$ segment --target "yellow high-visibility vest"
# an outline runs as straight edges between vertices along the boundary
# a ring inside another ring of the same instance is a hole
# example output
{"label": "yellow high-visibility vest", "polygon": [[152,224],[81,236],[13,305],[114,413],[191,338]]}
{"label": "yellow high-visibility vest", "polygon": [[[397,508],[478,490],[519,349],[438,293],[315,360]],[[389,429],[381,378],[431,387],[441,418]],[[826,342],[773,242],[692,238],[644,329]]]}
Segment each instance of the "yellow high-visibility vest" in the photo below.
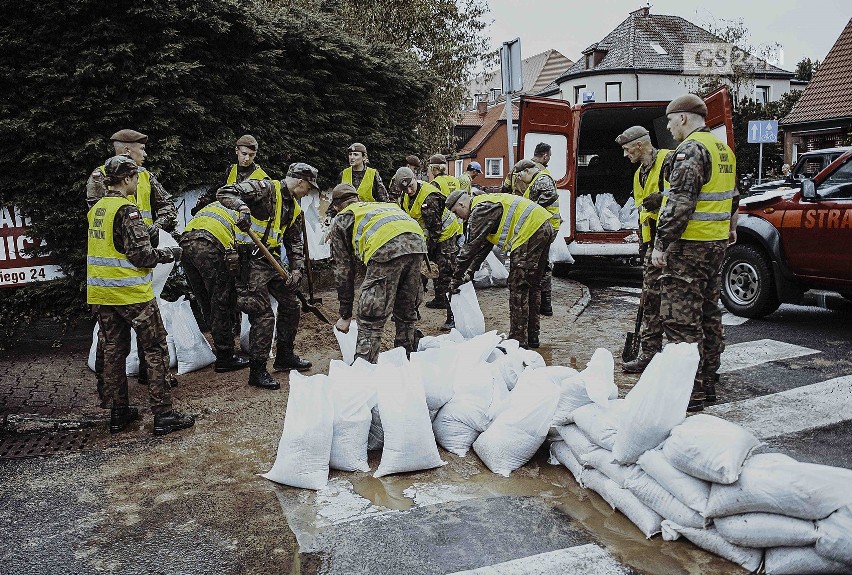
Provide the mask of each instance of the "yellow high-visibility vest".
{"label": "yellow high-visibility vest", "polygon": [[210,233],[227,249],[233,249],[237,234],[243,235],[251,244],[251,238],[236,227],[236,221],[240,215],[237,211],[226,208],[219,202],[215,202],[206,206],[196,214],[185,227],[185,232],[196,230],[204,230]]}
{"label": "yellow high-visibility vest", "polygon": [[728,239],[733,198],[736,194],[736,160],[733,152],[728,145],[709,132],[695,131],[685,139],[684,143],[692,140],[702,143],[710,154],[712,165],[710,180],[703,185],[699,193],[695,211],[690,217],[681,239],[700,241],[715,241]]}
{"label": "yellow high-visibility vest", "polygon": [[[374,202],[376,201],[373,195],[373,188],[377,171],[376,169],[367,167],[362,180],[357,189],[357,192],[360,200],[366,202]],[[341,183],[353,184],[353,171],[352,167],[344,169]]]}
{"label": "yellow high-visibility vest", "polygon": [[548,211],[531,200],[518,196],[501,193],[478,195],[471,200],[471,211],[481,202],[490,202],[499,204],[503,206],[503,213],[497,231],[487,236],[488,241],[506,251],[511,251],[522,245],[545,223],[552,218]]}
{"label": "yellow high-visibility vest", "polygon": [[[255,170],[245,179],[253,179],[257,180],[266,179],[271,179],[262,168],[257,164]],[[226,184],[228,185],[237,183],[237,178],[238,168],[237,164],[233,164],[227,178]]]}
{"label": "yellow high-visibility vest", "polygon": [[365,264],[369,264],[369,260],[376,251],[394,238],[405,233],[415,233],[421,237],[426,238],[418,223],[404,212],[400,206],[391,203],[373,202],[356,202],[343,209],[341,213],[348,211],[352,212],[355,218],[352,242],[355,255]]}
{"label": "yellow high-visibility vest", "polygon": [[[294,207],[293,214],[289,222],[281,222],[283,202],[285,198],[281,189],[282,183],[278,180],[261,180],[267,185],[272,185],[276,191],[275,203],[273,207],[274,213],[265,244],[271,249],[277,248],[281,243],[282,236],[287,229],[293,225],[301,211],[299,202],[290,196],[286,196],[287,201],[292,201]],[[251,229],[262,239],[269,224],[269,219],[261,220],[251,215]],[[238,244],[255,244],[249,235],[236,228],[235,237]]]}
{"label": "yellow high-visibility vest", "polygon": [[[652,168],[649,173],[644,188],[640,184],[640,180],[639,175],[641,167],[637,169],[634,175],[633,188],[633,194],[636,206],[639,210],[639,221],[643,243],[651,241],[651,220],[657,222],[659,215],[659,211],[655,212],[648,211],[642,207],[642,201],[651,194],[659,191],[659,180],[664,161],[670,150],[662,149],[657,152]],[[669,185],[667,180],[664,179],[664,186],[667,190]],[[661,208],[665,203],[668,197],[664,196],[662,201]]]}
{"label": "yellow high-visibility vest", "polygon": [[136,205],[124,197],[104,196],[88,211],[87,292],[87,303],[102,305],[127,305],[146,302],[154,299],[152,284],[152,268],[138,268],[131,263],[127,256],[116,249],[113,239],[115,217],[120,208],[127,205]]}
{"label": "yellow high-visibility vest", "polygon": [[[139,208],[143,222],[147,225],[152,225],[154,220],[151,199],[151,194],[150,173],[144,168],[139,167],[138,170],[138,180],[137,189],[135,195],[127,196],[129,200]],[[99,168],[105,176],[105,166],[103,165]]]}
{"label": "yellow high-visibility vest", "polygon": [[[427,182],[419,181],[420,185],[420,189],[417,195],[413,199],[407,194],[403,192],[402,199],[402,207],[404,211],[420,225],[421,228],[425,233],[426,229],[421,210],[423,204],[429,195],[435,193],[440,194],[440,190]],[[463,231],[463,225],[457,216],[444,207],[442,215],[442,231],[437,241],[442,242],[453,237],[461,235]]]}
{"label": "yellow high-visibility vest", "polygon": [[[559,209],[559,201],[557,196],[556,202],[548,206],[543,206],[546,210],[552,214],[552,216],[550,220],[551,224],[555,231],[559,230],[562,221]],[[529,199],[530,199],[531,190],[533,185],[540,176],[546,175],[553,180],[553,178],[547,169],[545,168],[539,171],[527,187],[523,197]],[[554,181],[554,188],[555,186],[555,179]]]}
{"label": "yellow high-visibility vest", "polygon": [[447,175],[438,175],[431,181],[432,185],[439,187],[442,194],[446,197],[461,186],[457,178]]}

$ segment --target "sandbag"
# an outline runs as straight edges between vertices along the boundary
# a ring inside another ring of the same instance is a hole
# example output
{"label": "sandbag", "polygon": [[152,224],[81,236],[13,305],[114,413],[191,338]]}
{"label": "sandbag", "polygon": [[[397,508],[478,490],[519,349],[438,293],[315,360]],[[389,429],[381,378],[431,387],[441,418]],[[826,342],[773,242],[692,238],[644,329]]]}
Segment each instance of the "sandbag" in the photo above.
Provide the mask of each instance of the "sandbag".
{"label": "sandbag", "polygon": [[667,344],[662,352],[655,355],[625,399],[627,407],[613,446],[613,457],[621,464],[635,463],[644,452],[658,446],[666,439],[673,428],[684,421],[699,361],[697,343],[683,343]]}
{"label": "sandbag", "polygon": [[579,195],[576,201],[576,220],[575,218],[576,231],[583,232],[599,232],[604,230],[593,201],[591,195]]}
{"label": "sandbag", "polygon": [[434,348],[439,348],[448,345],[454,345],[462,342],[466,339],[457,329],[453,328],[449,333],[436,336],[425,336],[420,339],[418,343],[418,351]]}
{"label": "sandbag", "polygon": [[812,546],[818,541],[817,527],[813,521],[794,518],[776,514],[764,513],[746,513],[723,517],[719,517],[713,520],[714,525],[719,533],[728,541],[739,546],[757,548],[780,547]]}
{"label": "sandbag", "polygon": [[746,459],[753,450],[760,445],[760,441],[749,431],[734,423],[706,414],[698,414],[690,417],[673,429],[663,448],[663,452],[669,462],[676,468],[694,477],[721,484],[729,484],[735,482]]}
{"label": "sandbag", "polygon": [[[492,250],[486,257],[485,262],[489,265],[491,272],[491,277],[496,287],[501,287],[499,282],[504,282],[501,286],[505,286],[509,276],[509,272],[501,259]],[[502,250],[500,253],[503,254]]]}
{"label": "sandbag", "polygon": [[581,479],[584,471],[583,467],[573,454],[564,441],[554,441],[550,447],[550,457],[549,461],[555,460],[569,470],[579,485],[583,485]]}
{"label": "sandbag", "polygon": [[213,363],[216,358],[209,343],[202,334],[189,304],[182,295],[177,301],[173,303],[171,321],[178,363],[177,368],[178,375],[201,369]]}
{"label": "sandbag", "polygon": [[824,557],[831,560],[846,563],[852,566],[852,507],[847,506],[838,510],[825,519],[817,522],[819,537],[815,548],[817,552]]}
{"label": "sandbag", "polygon": [[632,195],[625,203],[625,205],[620,209],[619,216],[622,229],[639,229],[639,211],[635,203],[635,200]]}
{"label": "sandbag", "polygon": [[368,456],[368,439],[372,421],[372,408],[377,404],[377,394],[372,373],[375,366],[361,359],[351,367],[339,360],[332,360],[329,369],[329,377],[334,408],[333,435],[329,464],[331,468],[346,471],[369,471]]}
{"label": "sandbag", "polygon": [[459,287],[460,293],[452,295],[450,303],[451,309],[454,316],[456,329],[466,338],[470,338],[485,333],[485,320],[479,305],[475,290],[471,282],[467,282]]}
{"label": "sandbag", "polygon": [[289,375],[289,393],[283,429],[274,466],[263,477],[276,482],[300,488],[319,490],[327,484],[329,465],[333,436],[334,409],[330,393],[330,381],[327,376],[322,374],[306,377],[294,370]]}
{"label": "sandbag", "polygon": [[[167,281],[174,267],[175,261],[164,263],[158,263],[152,270],[152,287],[155,297],[159,299]],[[159,231],[159,241],[158,248],[178,247],[178,242],[167,232],[161,229]]]}
{"label": "sandbag", "polygon": [[763,550],[737,546],[727,541],[713,528],[697,529],[681,526],[669,520],[663,520],[662,525],[663,540],[668,541],[673,541],[683,536],[698,547],[722,557],[745,568],[751,572],[756,572],[762,563],[763,557]]}
{"label": "sandbag", "polygon": [[595,403],[584,405],[574,411],[574,422],[589,439],[598,446],[611,451],[619,428],[619,423],[625,409],[624,400],[613,400],[609,407],[604,408]]}
{"label": "sandbag", "polygon": [[574,422],[573,414],[576,409],[592,402],[586,391],[586,383],[581,374],[570,375],[559,382],[560,396],[551,424],[555,426],[568,424]]}
{"label": "sandbag", "polygon": [[447,375],[453,372],[449,371],[456,365],[459,350],[458,346],[446,346],[426,349],[411,354],[410,359],[412,367],[420,373],[421,379],[425,394],[428,408],[430,412],[438,410],[451,400],[454,394],[453,379]]}
{"label": "sandbag", "polygon": [[643,503],[663,517],[685,527],[700,529],[705,528],[705,520],[700,514],[688,507],[665,489],[661,485],[641,470],[637,473],[633,473],[626,478],[624,487],[632,493]]}
{"label": "sandbag", "polygon": [[559,262],[563,262],[571,264],[576,263],[567,245],[565,238],[561,237],[557,234],[557,235],[552,242],[549,248],[549,261],[552,263]]}
{"label": "sandbag", "polygon": [[648,539],[661,532],[662,517],[637,499],[629,490],[618,487],[616,483],[595,469],[586,469],[582,474],[583,486],[593,490],[601,496],[614,510],[618,510],[637,526]]}
{"label": "sandbag", "polygon": [[609,193],[601,193],[596,196],[594,204],[596,210],[602,226],[604,230],[611,231],[616,231],[621,229],[620,212],[621,208],[614,198],[613,194]]}
{"label": "sandbag", "polygon": [[852,504],[852,470],[841,468],[800,462],[780,453],[752,455],[743,467],[738,481],[730,485],[712,485],[707,510],[707,517],[718,517],[742,513],[755,512],[773,513],[811,520],[823,519],[842,507]]}
{"label": "sandbag", "polygon": [[570,425],[557,426],[558,433],[577,461],[581,462],[586,454],[600,448],[591,441],[588,438],[575,424]]}
{"label": "sandbag", "polygon": [[826,574],[847,575],[852,571],[849,564],[833,561],[818,554],[813,547],[777,547],[766,549],[765,556],[764,570],[767,575],[795,575],[799,574],[818,575]]}
{"label": "sandbag", "polygon": [[495,386],[491,368],[485,364],[480,364],[472,369],[465,372],[464,377],[456,378],[454,386],[454,394],[449,402],[441,408],[431,425],[437,442],[445,449],[459,456],[464,457],[481,432],[487,428],[491,421],[487,412],[491,405]]}
{"label": "sandbag", "polygon": [[358,339],[358,329],[357,320],[353,319],[350,323],[349,330],[345,333],[338,330],[336,326],[332,326],[333,332],[339,346],[343,360],[347,364],[351,365],[353,363]]}
{"label": "sandbag", "polygon": [[616,483],[621,488],[626,488],[627,480],[643,472],[635,465],[630,465],[624,466],[614,462],[611,452],[602,448],[597,448],[579,457],[579,462],[585,466],[593,468],[601,472]]}
{"label": "sandbag", "polygon": [[157,299],[158,306],[160,311],[162,321],[167,332],[166,340],[169,353],[169,368],[177,368],[177,354],[173,335],[172,319],[176,307],[176,302],[172,302],[161,299]]}
{"label": "sandbag", "polygon": [[638,460],[638,465],[667,491],[671,493],[688,507],[701,514],[705,513],[710,492],[711,486],[709,482],[693,477],[673,467],[665,457],[660,449],[646,451]]}
{"label": "sandbag", "polygon": [[[247,354],[250,353],[250,322],[247,314],[243,313],[241,315],[240,340],[240,347],[243,352]],[[270,296],[270,302],[274,317],[273,326],[273,341],[276,341],[277,335],[277,324],[278,302],[274,298]],[[271,349],[270,351],[270,358],[274,357]]]}
{"label": "sandbag", "polygon": [[614,382],[614,359],[611,352],[604,348],[597,348],[588,363],[585,369],[581,371],[581,375],[586,384],[586,391],[591,401],[603,407],[607,407],[611,399],[618,398],[618,389]]}
{"label": "sandbag", "polygon": [[320,260],[330,258],[330,244],[323,241],[325,231],[319,209],[321,201],[320,193],[317,191],[313,191],[301,198],[300,203],[304,220],[307,238],[304,239],[308,245],[308,251],[312,260]]}

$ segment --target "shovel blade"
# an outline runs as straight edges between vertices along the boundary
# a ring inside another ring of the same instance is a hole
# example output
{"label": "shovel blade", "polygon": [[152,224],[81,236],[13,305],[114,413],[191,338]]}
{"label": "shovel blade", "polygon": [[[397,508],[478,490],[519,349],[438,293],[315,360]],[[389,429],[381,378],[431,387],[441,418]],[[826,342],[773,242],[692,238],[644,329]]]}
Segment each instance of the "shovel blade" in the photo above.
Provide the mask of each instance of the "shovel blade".
{"label": "shovel blade", "polygon": [[622,353],[622,362],[628,362],[638,358],[640,340],[634,332],[631,332],[626,334],[624,346]]}

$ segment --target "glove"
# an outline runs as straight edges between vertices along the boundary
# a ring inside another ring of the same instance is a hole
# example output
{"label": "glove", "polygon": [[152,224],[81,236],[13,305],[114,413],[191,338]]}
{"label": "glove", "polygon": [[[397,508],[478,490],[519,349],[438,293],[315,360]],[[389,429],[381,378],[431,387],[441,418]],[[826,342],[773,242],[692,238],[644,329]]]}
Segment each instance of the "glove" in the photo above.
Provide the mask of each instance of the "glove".
{"label": "glove", "polygon": [[241,210],[238,218],[236,224],[239,229],[244,232],[248,232],[251,228],[251,216],[250,212]]}
{"label": "glove", "polygon": [[448,300],[451,300],[453,295],[460,293],[459,285],[462,285],[454,279],[450,283],[448,287]]}
{"label": "glove", "polygon": [[159,244],[159,232],[160,228],[156,224],[152,224],[148,229],[148,233],[150,242],[153,248],[157,248]]}
{"label": "glove", "polygon": [[170,251],[172,255],[175,262],[179,262],[181,260],[182,254],[182,248],[177,246],[173,246],[166,248],[166,249]]}
{"label": "glove", "polygon": [[646,210],[650,212],[655,212],[659,210],[662,203],[663,196],[660,192],[656,192],[648,195],[642,202],[642,207]]}
{"label": "glove", "polygon": [[294,271],[290,271],[289,278],[285,283],[285,285],[290,288],[294,288],[298,287],[301,281],[302,277],[302,273],[299,269]]}

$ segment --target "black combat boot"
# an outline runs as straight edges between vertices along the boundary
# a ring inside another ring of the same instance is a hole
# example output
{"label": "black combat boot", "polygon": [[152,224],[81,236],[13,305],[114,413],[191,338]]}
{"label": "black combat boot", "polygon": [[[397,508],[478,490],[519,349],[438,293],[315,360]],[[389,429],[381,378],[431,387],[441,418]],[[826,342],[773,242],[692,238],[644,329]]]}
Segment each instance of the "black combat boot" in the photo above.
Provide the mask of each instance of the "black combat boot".
{"label": "black combat boot", "polygon": [[705,398],[706,403],[716,403],[717,399],[716,394],[716,385],[719,381],[719,374],[707,375],[703,380],[703,389],[705,394],[706,400]]}
{"label": "black combat boot", "polygon": [[445,323],[439,328],[443,331],[450,331],[455,327],[454,316],[448,304],[447,309],[447,317]]}
{"label": "black combat boot", "polygon": [[449,309],[450,307],[447,297],[443,294],[439,294],[436,292],[435,298],[425,304],[426,307],[432,309]]}
{"label": "black combat boot", "polygon": [[277,354],[273,365],[274,371],[287,371],[293,369],[300,371],[305,371],[311,369],[312,365],[312,362],[303,359],[296,355],[292,349],[288,350],[280,350]]}
{"label": "black combat boot", "polygon": [[653,354],[640,353],[638,357],[630,361],[623,363],[622,370],[624,373],[635,374],[641,374],[649,364],[653,358]]}
{"label": "black combat boot", "polygon": [[552,292],[548,291],[541,291],[541,299],[539,311],[539,315],[549,316],[553,316],[552,301],[551,296]]}
{"label": "black combat boot", "polygon": [[251,386],[258,387],[264,389],[276,390],[280,388],[280,383],[270,375],[266,368],[266,361],[252,361],[250,365],[250,373],[248,383]]}
{"label": "black combat boot", "polygon": [[247,357],[237,355],[230,350],[229,352],[216,354],[217,358],[216,359],[214,368],[215,372],[220,373],[234,371],[249,367],[250,362]]}
{"label": "black combat boot", "polygon": [[155,415],[153,431],[154,435],[164,435],[176,431],[188,428],[193,426],[195,421],[194,416],[173,410],[165,413]]}
{"label": "black combat boot", "polygon": [[140,364],[139,369],[137,376],[137,383],[140,385],[149,385],[149,382],[147,372],[147,367]]}
{"label": "black combat boot", "polygon": [[540,340],[538,334],[534,335],[528,335],[528,339],[526,347],[528,349],[535,349],[540,347]]}
{"label": "black combat boot", "polygon": [[124,407],[112,408],[111,410],[110,425],[110,433],[114,434],[125,430],[130,423],[139,419],[139,412],[137,407],[123,406]]}
{"label": "black combat boot", "polygon": [[701,383],[699,381],[694,387],[688,403],[687,412],[695,412],[704,411],[706,396]]}

